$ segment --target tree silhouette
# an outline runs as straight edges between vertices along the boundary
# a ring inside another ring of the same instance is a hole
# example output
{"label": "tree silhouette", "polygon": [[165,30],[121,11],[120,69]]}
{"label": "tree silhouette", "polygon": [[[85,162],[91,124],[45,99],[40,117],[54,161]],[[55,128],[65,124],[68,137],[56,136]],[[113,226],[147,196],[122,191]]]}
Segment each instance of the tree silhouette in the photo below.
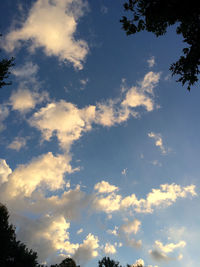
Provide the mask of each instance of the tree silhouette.
{"label": "tree silhouette", "polygon": [[171,64],[170,69],[173,75],[179,75],[180,77],[177,81],[182,83],[183,86],[186,82],[188,85],[187,89],[190,90],[191,86],[197,82],[200,71],[199,67],[200,63],[200,2],[195,0],[185,1],[187,0],[169,0],[165,1],[161,0],[156,0],[152,1],[148,0],[128,0],[124,5],[124,9],[131,12],[131,17],[130,19],[125,16],[120,20],[127,35],[133,34],[145,30],[153,33],[157,36],[165,34],[168,27],[175,24],[176,26],[176,33],[183,36],[183,41],[187,46],[182,50],[183,54],[176,63]]}
{"label": "tree silhouette", "polygon": [[63,260],[60,264],[52,265],[50,266],[53,267],[79,267],[81,266],[77,266],[75,262],[72,258],[67,257],[67,258]]}
{"label": "tree silhouette", "polygon": [[9,215],[7,208],[4,205],[0,204],[0,266],[3,267],[39,267],[39,266],[37,262],[37,253],[30,250],[22,243],[21,242],[16,240],[16,238],[15,229],[13,225],[8,223]]}
{"label": "tree silhouette", "polygon": [[[11,83],[12,82],[8,82],[4,81],[9,77],[10,72],[9,70],[13,65],[14,67],[14,59],[13,57],[10,59],[4,59],[0,60],[0,88],[4,87],[2,86],[10,85]],[[1,33],[0,36],[2,36]]]}
{"label": "tree silhouette", "polygon": [[108,257],[104,257],[101,261],[98,262],[99,266],[100,267],[121,267],[123,266],[119,265],[119,262],[112,260]]}

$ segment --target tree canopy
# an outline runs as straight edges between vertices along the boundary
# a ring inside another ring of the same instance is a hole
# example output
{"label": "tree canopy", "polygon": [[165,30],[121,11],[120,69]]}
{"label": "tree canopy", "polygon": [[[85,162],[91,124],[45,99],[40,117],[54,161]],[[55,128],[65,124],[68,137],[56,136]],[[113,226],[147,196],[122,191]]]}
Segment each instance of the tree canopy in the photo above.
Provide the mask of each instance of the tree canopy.
{"label": "tree canopy", "polygon": [[101,261],[97,262],[99,263],[99,267],[121,267],[123,266],[119,265],[119,262],[112,260],[108,257],[104,257]]}
{"label": "tree canopy", "polygon": [[170,0],[166,1],[160,0],[156,0],[152,1],[148,0],[129,0],[124,3],[124,9],[130,13],[131,13],[131,17],[123,16],[121,20],[120,20],[127,35],[131,35],[144,30],[151,32],[158,36],[165,34],[168,27],[175,24],[176,26],[176,33],[183,36],[183,42],[187,45],[182,51],[183,53],[177,62],[171,64],[170,69],[173,75],[179,75],[179,79],[177,81],[183,83],[181,85],[188,84],[187,89],[190,90],[191,86],[195,84],[198,80],[198,75],[200,72],[199,66],[200,62],[200,1],[192,0],[189,3],[185,0]]}
{"label": "tree canopy", "polygon": [[15,227],[11,224],[9,224],[9,214],[7,209],[4,205],[0,204],[0,266],[3,267],[37,267],[39,266],[37,262],[37,253],[30,250],[21,242],[16,240]]}

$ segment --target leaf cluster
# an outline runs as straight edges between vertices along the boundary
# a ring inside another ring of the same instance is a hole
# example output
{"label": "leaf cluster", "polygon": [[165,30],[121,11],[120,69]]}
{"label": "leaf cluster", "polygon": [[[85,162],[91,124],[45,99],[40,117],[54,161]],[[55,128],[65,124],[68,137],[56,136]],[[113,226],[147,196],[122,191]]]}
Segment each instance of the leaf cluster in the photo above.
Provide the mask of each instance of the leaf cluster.
{"label": "leaf cluster", "polygon": [[185,1],[187,0],[169,0],[165,1],[161,0],[129,0],[124,3],[124,10],[131,13],[131,17],[123,16],[120,21],[127,35],[131,35],[144,30],[154,33],[157,37],[166,33],[168,27],[175,24],[176,26],[176,33],[183,36],[183,41],[187,46],[182,50],[183,54],[176,63],[171,64],[170,69],[173,75],[179,75],[180,77],[177,81],[182,83],[183,86],[186,82],[188,85],[187,89],[190,90],[191,86],[197,82],[200,71],[199,67],[200,63],[200,2],[195,0]]}

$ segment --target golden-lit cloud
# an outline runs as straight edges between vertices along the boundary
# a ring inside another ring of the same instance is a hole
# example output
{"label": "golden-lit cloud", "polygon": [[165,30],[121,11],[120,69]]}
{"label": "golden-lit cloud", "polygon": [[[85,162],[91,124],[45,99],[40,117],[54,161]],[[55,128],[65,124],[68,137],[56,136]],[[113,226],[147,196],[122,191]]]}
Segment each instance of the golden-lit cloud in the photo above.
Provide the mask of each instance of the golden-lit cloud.
{"label": "golden-lit cloud", "polygon": [[8,177],[12,172],[12,171],[8,165],[7,164],[5,160],[4,159],[0,159],[0,185],[8,181]]}
{"label": "golden-lit cloud", "polygon": [[133,221],[129,221],[124,224],[123,224],[120,226],[119,231],[121,231],[127,234],[133,234],[131,233],[137,234],[137,233],[139,230],[141,225],[141,221],[137,220],[139,219],[134,219]]}
{"label": "golden-lit cloud", "polygon": [[98,193],[110,193],[116,191],[120,190],[119,189],[119,188],[115,186],[110,184],[107,182],[103,180],[103,181],[100,182],[95,185],[94,188]]}
{"label": "golden-lit cloud", "polygon": [[57,56],[62,62],[67,61],[73,64],[74,68],[82,69],[83,65],[82,65],[89,50],[87,43],[83,40],[75,38],[75,35],[79,19],[84,13],[87,4],[81,0],[55,0],[51,1],[47,0],[36,0],[29,11],[26,19],[22,22],[18,28],[13,28],[5,37],[3,47],[6,51],[10,52],[17,48],[21,47],[23,43],[29,41],[30,45],[29,49],[32,53],[36,48],[42,48],[44,52],[47,56]]}
{"label": "golden-lit cloud", "polygon": [[91,259],[98,256],[98,250],[97,250],[99,247],[99,241],[98,237],[93,235],[90,233],[83,242],[83,243],[79,245],[78,249],[76,250],[74,256],[73,254],[73,258],[75,259],[75,261],[82,265],[89,261]]}
{"label": "golden-lit cloud", "polygon": [[56,190],[61,188],[64,184],[64,174],[67,172],[72,172],[72,168],[69,163],[70,159],[63,155],[54,156],[51,152],[43,155],[39,157],[34,159],[29,163],[25,165],[19,165],[13,172],[9,174],[7,178],[7,182],[4,189],[4,194],[8,199],[15,197],[19,195],[30,197],[33,192],[38,188],[44,188],[50,190]]}
{"label": "golden-lit cloud", "polygon": [[107,254],[115,254],[117,251],[114,245],[110,244],[111,243],[106,243],[104,249],[104,253]]}

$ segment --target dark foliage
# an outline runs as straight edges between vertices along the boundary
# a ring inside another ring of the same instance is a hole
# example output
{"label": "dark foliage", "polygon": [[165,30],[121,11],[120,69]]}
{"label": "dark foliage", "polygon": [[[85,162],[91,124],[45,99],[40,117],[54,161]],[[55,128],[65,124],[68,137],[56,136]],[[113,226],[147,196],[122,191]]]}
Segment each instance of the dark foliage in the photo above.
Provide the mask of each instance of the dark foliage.
{"label": "dark foliage", "polygon": [[157,36],[165,34],[169,26],[173,25],[177,25],[176,32],[183,37],[183,41],[187,46],[183,49],[183,53],[177,62],[171,64],[170,69],[173,75],[178,75],[181,77],[177,80],[183,84],[187,83],[188,85],[187,89],[190,90],[191,86],[197,82],[200,71],[199,67],[200,63],[200,1],[192,0],[189,2],[185,0],[170,0],[166,1],[162,0],[128,0],[124,5],[125,11],[131,12],[131,18],[129,19],[124,15],[120,21],[127,34],[128,35],[145,30],[153,33]]}
{"label": "dark foliage", "polygon": [[[14,67],[14,59],[13,57],[10,59],[4,59],[0,60],[0,88],[4,87],[2,86],[10,85],[11,83],[12,82],[8,82],[4,81],[9,77],[10,72],[9,70],[13,65]],[[1,33],[0,35],[1,37]]]}
{"label": "dark foliage", "polygon": [[9,215],[7,209],[4,205],[0,204],[0,266],[3,267],[38,267],[37,260],[37,253],[33,252],[33,251],[28,249],[24,244],[19,241],[16,240],[16,238],[15,229],[13,225],[8,223]]}
{"label": "dark foliage", "polygon": [[77,266],[74,260],[73,259],[68,257],[69,258],[64,259],[60,264],[52,265],[50,266],[53,267],[79,267],[81,266]]}
{"label": "dark foliage", "polygon": [[121,267],[123,266],[119,265],[119,262],[112,260],[108,257],[104,257],[101,261],[98,262],[99,266],[100,267]]}

